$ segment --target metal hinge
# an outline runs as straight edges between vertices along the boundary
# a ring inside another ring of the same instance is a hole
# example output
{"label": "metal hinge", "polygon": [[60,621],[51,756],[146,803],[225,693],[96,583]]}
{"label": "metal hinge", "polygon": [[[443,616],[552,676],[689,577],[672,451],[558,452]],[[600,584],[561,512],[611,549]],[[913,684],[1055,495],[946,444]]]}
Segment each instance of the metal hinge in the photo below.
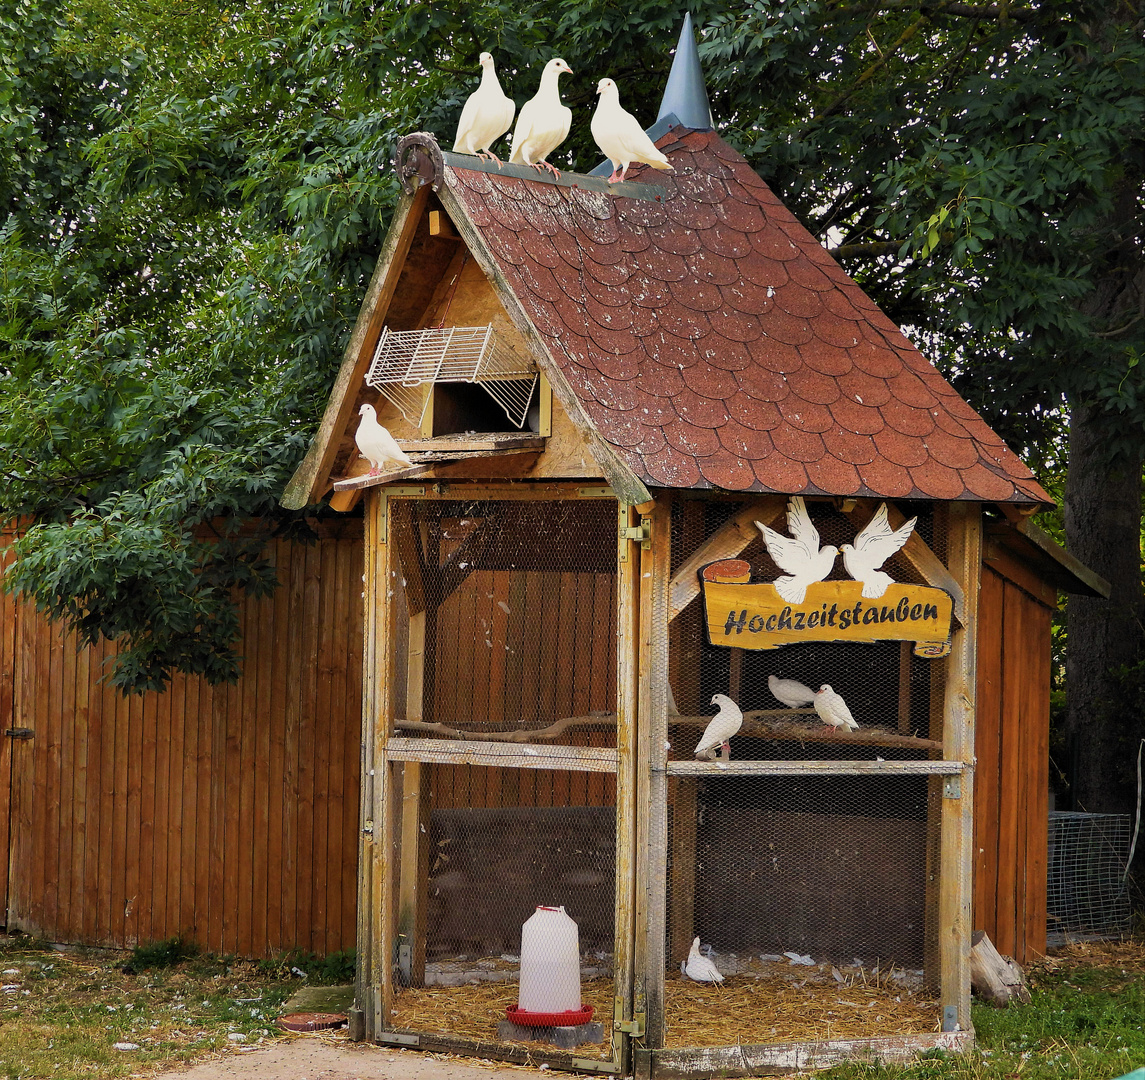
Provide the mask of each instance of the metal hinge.
{"label": "metal hinge", "polygon": [[9,728],[3,733],[8,737],[14,739],[26,740],[34,738],[35,733],[33,729],[27,728]]}
{"label": "metal hinge", "polygon": [[613,1026],[615,1031],[625,1033],[635,1038],[643,1037],[645,1033],[645,1017],[642,1015],[638,1015],[629,1021],[615,1020]]}
{"label": "metal hinge", "polygon": [[642,549],[647,550],[651,547],[651,524],[650,520],[644,520],[637,527],[622,526],[619,530],[619,539],[624,540],[633,540],[640,541]]}

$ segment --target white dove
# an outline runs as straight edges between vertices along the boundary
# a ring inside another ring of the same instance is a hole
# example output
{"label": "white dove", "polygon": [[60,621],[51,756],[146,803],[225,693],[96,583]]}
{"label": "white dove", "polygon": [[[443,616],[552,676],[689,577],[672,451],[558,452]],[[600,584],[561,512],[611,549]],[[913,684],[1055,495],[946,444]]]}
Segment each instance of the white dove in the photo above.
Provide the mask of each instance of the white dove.
{"label": "white dove", "polygon": [[362,418],[355,433],[355,442],[362,456],[371,462],[370,476],[377,475],[381,472],[381,466],[387,463],[408,467],[414,464],[399,447],[387,429],[378,423],[375,408],[369,404],[363,404],[358,412]]}
{"label": "white dove", "polygon": [[713,961],[700,952],[700,939],[697,935],[694,939],[686,961],[681,961],[681,973],[694,981],[720,983],[724,981],[724,977],[719,971]]}
{"label": "white dove", "polygon": [[617,85],[612,79],[603,78],[598,82],[597,91],[599,100],[590,125],[590,131],[597,145],[614,166],[612,175],[608,179],[609,183],[623,182],[630,163],[635,161],[647,164],[658,170],[674,170],[665,155],[657,148],[633,115],[621,107]]}
{"label": "white dove", "polygon": [[818,533],[811,521],[803,497],[795,496],[788,503],[787,521],[792,537],[784,536],[758,521],[754,522],[762,533],[769,553],[778,567],[788,573],[778,578],[774,582],[777,593],[791,605],[804,602],[807,585],[823,580],[831,571],[838,549],[831,545],[820,547]]}
{"label": "white dove", "polygon": [[912,517],[896,530],[891,529],[888,520],[887,503],[882,503],[868,525],[857,535],[854,545],[844,544],[840,547],[847,572],[856,580],[863,583],[862,596],[866,598],[882,597],[893,580],[889,575],[879,569],[888,558],[903,547],[911,535],[917,518]]}
{"label": "white dove", "polygon": [[813,702],[815,710],[823,721],[834,729],[858,730],[859,726],[853,718],[842,696],[833,690],[829,684],[823,684],[815,694]]}
{"label": "white dove", "polygon": [[572,111],[560,102],[558,79],[562,73],[573,73],[568,64],[562,58],[553,58],[544,66],[537,94],[521,107],[513,135],[511,163],[526,164],[539,170],[547,169],[557,178],[561,173],[544,159],[564,141],[571,127]]}
{"label": "white dove", "polygon": [[480,55],[480,64],[483,70],[480,85],[467,99],[462,111],[453,148],[454,152],[463,152],[496,161],[500,167],[500,161],[489,147],[511,128],[516,109],[514,101],[504,94],[496,74],[492,54],[483,51]]}
{"label": "white dove", "polygon": [[769,675],[768,680],[769,688],[774,697],[790,708],[798,708],[812,703],[816,693],[805,685],[795,680],[778,678],[774,675]]}
{"label": "white dove", "polygon": [[743,714],[739,707],[728,696],[716,693],[711,700],[711,705],[719,704],[719,710],[709,723],[694,751],[695,756],[704,756],[712,761],[716,747],[722,747],[725,761],[730,757],[730,738],[738,732],[743,722]]}

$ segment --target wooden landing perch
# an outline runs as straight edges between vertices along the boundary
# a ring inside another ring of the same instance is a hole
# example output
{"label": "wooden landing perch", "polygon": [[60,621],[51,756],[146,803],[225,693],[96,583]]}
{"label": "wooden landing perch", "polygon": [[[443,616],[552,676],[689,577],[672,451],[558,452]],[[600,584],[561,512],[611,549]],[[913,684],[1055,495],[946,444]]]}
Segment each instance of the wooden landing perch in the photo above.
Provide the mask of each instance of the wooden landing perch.
{"label": "wooden landing perch", "polygon": [[[819,721],[814,709],[769,709],[744,712],[744,723],[738,735],[766,739],[824,743],[842,745],[850,744],[903,747],[930,750],[942,750],[942,741],[900,734],[887,728],[875,726],[863,726],[857,731],[843,731],[831,728]],[[708,716],[670,716],[668,720],[669,726],[685,726],[703,729],[712,718]],[[801,723],[796,719],[807,714],[815,718],[813,723]]]}
{"label": "wooden landing perch", "polygon": [[[755,710],[747,713],[740,734],[765,739],[823,743],[905,747],[929,750],[942,750],[942,742],[904,735],[882,728],[865,727],[855,732],[837,732],[819,722],[805,724],[792,722],[789,717],[815,713],[813,709],[780,709],[776,710]],[[564,718],[543,729],[520,729],[496,731],[465,730],[443,724],[400,718],[394,720],[394,728],[399,731],[431,733],[449,738],[473,741],[523,743],[555,739],[575,728],[615,724],[615,713],[597,712],[579,716]],[[703,729],[712,718],[706,715],[688,716],[669,714],[669,726]]]}

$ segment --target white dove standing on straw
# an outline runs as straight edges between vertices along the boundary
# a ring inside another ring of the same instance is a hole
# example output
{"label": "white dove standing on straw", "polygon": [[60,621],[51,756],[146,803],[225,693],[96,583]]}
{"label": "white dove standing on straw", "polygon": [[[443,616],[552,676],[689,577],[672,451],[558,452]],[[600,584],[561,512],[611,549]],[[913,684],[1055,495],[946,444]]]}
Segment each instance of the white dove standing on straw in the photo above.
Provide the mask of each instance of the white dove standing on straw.
{"label": "white dove standing on straw", "polygon": [[710,958],[703,955],[700,951],[700,939],[697,935],[694,939],[686,961],[681,961],[681,971],[686,977],[698,982],[709,982],[720,983],[724,981],[724,977]]}
{"label": "white dove standing on straw", "polygon": [[370,476],[379,475],[382,465],[389,463],[408,468],[414,464],[400,448],[387,429],[378,423],[375,408],[369,404],[363,404],[358,412],[362,418],[355,433],[355,442],[362,456],[371,462]]}
{"label": "white dove standing on straw", "polygon": [[719,706],[719,710],[709,723],[695,749],[694,754],[712,760],[716,747],[722,747],[724,760],[730,759],[730,738],[738,732],[743,722],[743,714],[739,707],[728,696],[716,693],[711,700],[711,704]]}
{"label": "white dove standing on straw", "polygon": [[598,103],[590,125],[590,131],[597,145],[613,165],[613,172],[608,179],[609,183],[622,182],[631,163],[635,161],[649,165],[658,170],[674,170],[666,156],[658,149],[633,115],[625,110],[619,103],[619,93],[616,83],[611,78],[602,78],[597,84]]}
{"label": "white dove standing on straw", "polygon": [[547,169],[557,178],[561,173],[544,159],[565,140],[571,127],[572,111],[561,103],[558,84],[561,73],[573,73],[568,64],[562,58],[553,58],[544,66],[537,94],[521,107],[513,136],[512,163],[528,165],[538,170]]}
{"label": "white dove standing on straw", "polygon": [[461,152],[496,161],[500,169],[501,161],[490,150],[491,145],[511,128],[516,109],[514,101],[504,94],[496,74],[492,54],[483,51],[479,57],[482,74],[480,85],[467,99],[461,114],[453,148],[454,152]]}
{"label": "white dove standing on straw", "polygon": [[788,502],[787,521],[792,537],[784,536],[758,521],[754,522],[762,532],[769,554],[778,567],[788,573],[778,578],[773,582],[777,593],[790,604],[799,604],[804,601],[808,585],[823,580],[831,571],[839,549],[832,545],[820,546],[820,537],[809,516],[803,497],[795,496]]}
{"label": "white dove standing on straw", "polygon": [[823,684],[815,694],[813,703],[816,711],[820,718],[837,732],[840,728],[851,730],[858,730],[859,726],[852,716],[842,696],[833,690],[829,684]]}
{"label": "white dove standing on straw", "polygon": [[862,597],[867,598],[878,598],[884,595],[893,578],[879,569],[887,559],[903,547],[913,531],[917,518],[913,516],[895,531],[889,526],[887,504],[883,502],[868,525],[857,535],[854,545],[844,543],[840,549],[847,572],[856,580],[863,582]]}
{"label": "white dove standing on straw", "polygon": [[815,691],[796,680],[779,678],[774,675],[769,675],[768,680],[769,689],[774,697],[790,708],[798,708],[812,703],[815,696]]}

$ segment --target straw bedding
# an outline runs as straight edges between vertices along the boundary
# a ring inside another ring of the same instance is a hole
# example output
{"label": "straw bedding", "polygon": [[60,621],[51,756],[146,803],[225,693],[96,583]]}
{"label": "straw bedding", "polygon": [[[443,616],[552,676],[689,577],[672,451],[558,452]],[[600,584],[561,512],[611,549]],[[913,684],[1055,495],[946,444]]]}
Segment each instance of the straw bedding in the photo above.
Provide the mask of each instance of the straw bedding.
{"label": "straw bedding", "polygon": [[[666,1046],[675,1048],[880,1037],[933,1032],[939,1029],[940,1005],[893,971],[878,973],[848,970],[840,982],[826,965],[823,970],[733,974],[719,987],[687,981],[677,974],[669,976],[665,987]],[[517,1003],[516,983],[482,983],[403,990],[395,997],[394,1028],[479,1040],[496,1040],[497,1023],[505,1017],[505,1008]],[[604,1046],[582,1046],[577,1054],[608,1056],[613,994],[612,980],[598,978],[582,982],[582,1002],[595,1006],[594,1020],[605,1024]]]}

